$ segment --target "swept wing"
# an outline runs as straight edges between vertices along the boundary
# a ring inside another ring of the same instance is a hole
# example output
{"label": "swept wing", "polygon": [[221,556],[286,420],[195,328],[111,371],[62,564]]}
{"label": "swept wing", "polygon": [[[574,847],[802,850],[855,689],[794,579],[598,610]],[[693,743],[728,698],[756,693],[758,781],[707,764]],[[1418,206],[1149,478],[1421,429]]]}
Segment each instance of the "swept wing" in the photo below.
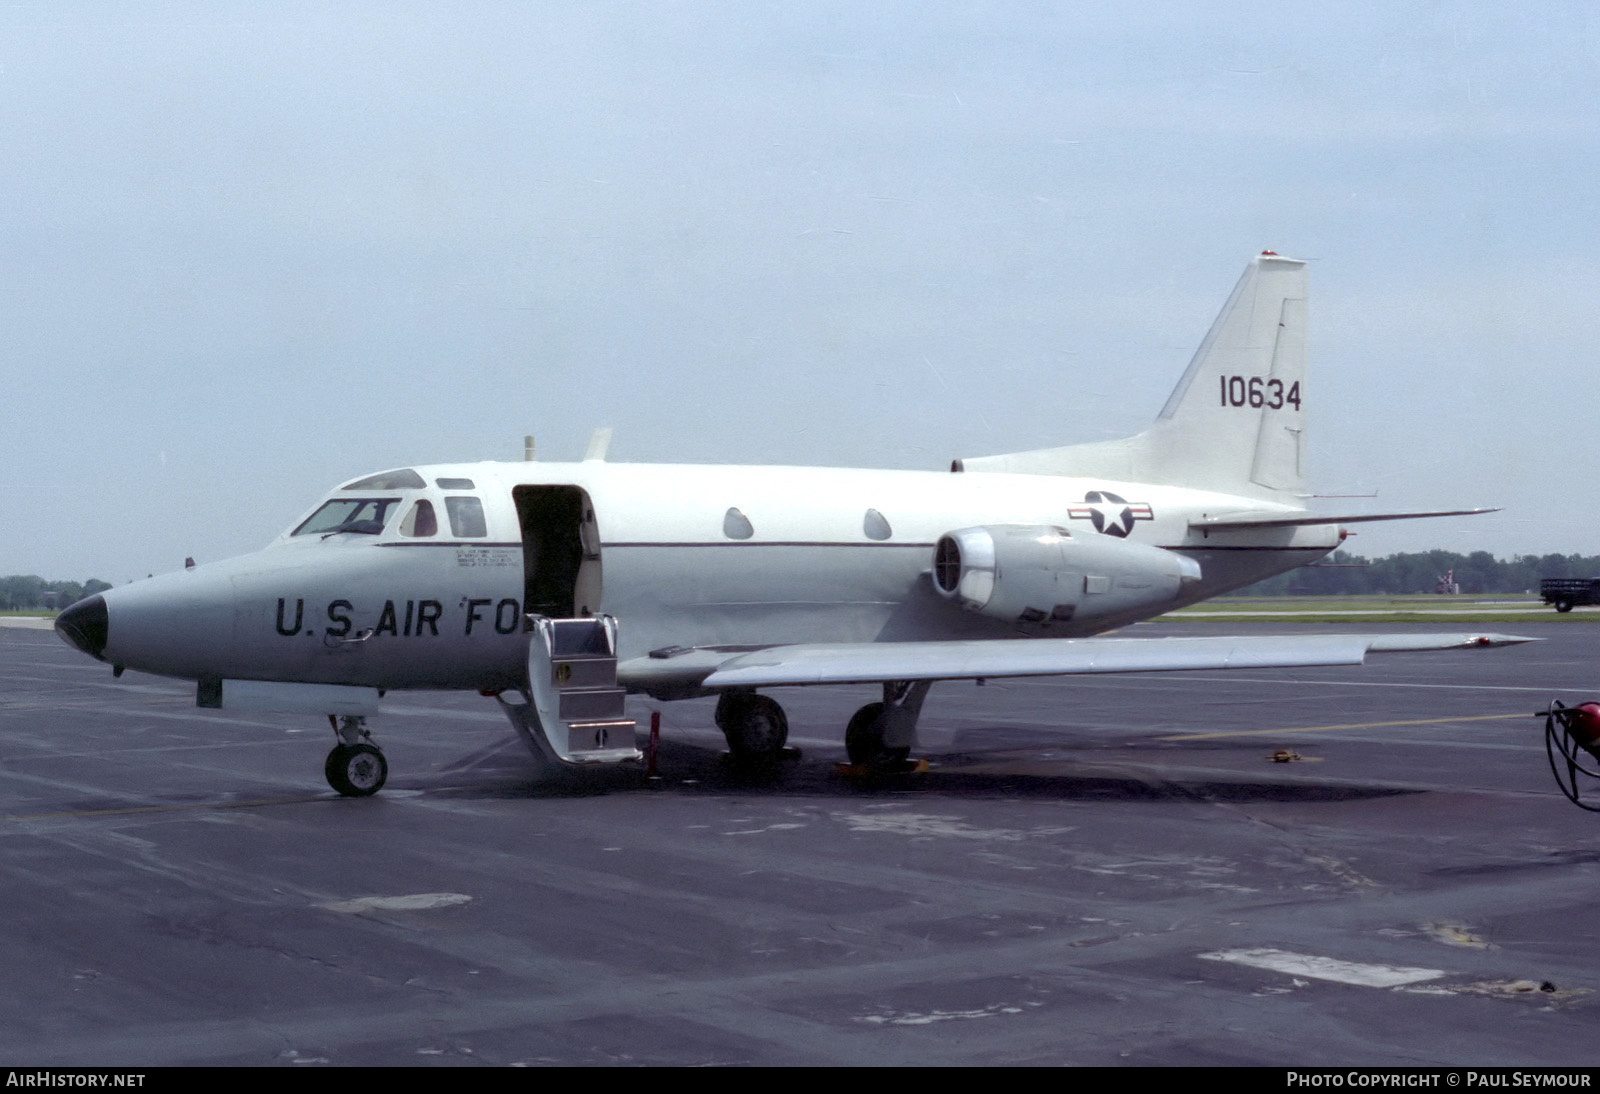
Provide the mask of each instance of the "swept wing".
{"label": "swept wing", "polygon": [[798,644],[738,652],[699,649],[664,658],[636,658],[618,668],[628,685],[645,690],[664,688],[740,689],[779,686],[1218,669],[1303,667],[1361,664],[1368,653],[1486,648],[1535,640],[1494,633],[1428,633],[1424,634],[1339,634],[1291,636],[1033,639],[883,643]]}

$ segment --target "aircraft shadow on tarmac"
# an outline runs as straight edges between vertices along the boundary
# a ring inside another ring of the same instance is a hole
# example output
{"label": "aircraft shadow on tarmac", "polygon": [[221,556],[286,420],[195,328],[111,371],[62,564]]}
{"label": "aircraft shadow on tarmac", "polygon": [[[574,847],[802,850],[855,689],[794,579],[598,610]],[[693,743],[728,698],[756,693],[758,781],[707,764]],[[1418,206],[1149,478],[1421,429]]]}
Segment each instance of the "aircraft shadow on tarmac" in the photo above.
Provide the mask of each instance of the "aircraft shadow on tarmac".
{"label": "aircraft shadow on tarmac", "polygon": [[658,758],[659,780],[648,782],[643,773],[607,769],[574,773],[559,770],[541,776],[516,749],[508,749],[490,765],[479,760],[442,769],[432,787],[419,786],[416,778],[398,783],[435,796],[492,799],[587,797],[618,793],[755,793],[852,798],[907,794],[1024,797],[1083,802],[1325,803],[1369,800],[1421,793],[1415,788],[1319,783],[1257,776],[1228,779],[1208,771],[1204,777],[1184,777],[1182,773],[1121,774],[1107,773],[1105,760],[1076,761],[1061,755],[1061,747],[944,753],[931,756],[933,767],[918,773],[861,776],[842,774],[834,757],[801,755],[761,764],[736,763],[724,750],[681,740],[661,743]]}
{"label": "aircraft shadow on tarmac", "polygon": [[1566,868],[1600,862],[1600,852],[1572,850],[1553,850],[1538,858],[1515,862],[1478,864],[1435,868],[1426,872],[1428,876],[1438,878],[1486,878],[1545,870],[1552,868]]}

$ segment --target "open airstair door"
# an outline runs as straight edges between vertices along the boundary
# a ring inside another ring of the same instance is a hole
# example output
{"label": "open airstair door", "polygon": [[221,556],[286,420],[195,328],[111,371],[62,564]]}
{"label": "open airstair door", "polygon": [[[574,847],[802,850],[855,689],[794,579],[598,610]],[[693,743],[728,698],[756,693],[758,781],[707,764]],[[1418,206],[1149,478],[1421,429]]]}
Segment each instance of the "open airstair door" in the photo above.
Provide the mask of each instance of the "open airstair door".
{"label": "open airstair door", "polygon": [[635,721],[625,715],[625,691],[617,686],[616,665],[617,621],[610,616],[558,619],[529,614],[531,630],[528,658],[529,689],[521,695],[523,702],[509,702],[503,694],[497,697],[504,712],[536,756],[566,764],[584,765],[636,761],[642,757],[634,741]]}
{"label": "open airstair door", "polygon": [[638,760],[641,755],[634,743],[634,721],[625,716],[625,691],[616,685],[617,620],[600,614],[601,576],[600,535],[591,500],[581,487],[566,485],[524,485],[513,488],[524,552],[524,609],[530,635],[527,690],[519,703],[500,697],[501,707],[535,755],[567,764],[598,764]]}
{"label": "open airstair door", "polygon": [[513,497],[518,514],[524,559],[524,611],[529,614],[561,619],[593,615],[600,609],[601,581],[600,536],[592,502],[582,487],[565,485],[524,485],[513,488]]}

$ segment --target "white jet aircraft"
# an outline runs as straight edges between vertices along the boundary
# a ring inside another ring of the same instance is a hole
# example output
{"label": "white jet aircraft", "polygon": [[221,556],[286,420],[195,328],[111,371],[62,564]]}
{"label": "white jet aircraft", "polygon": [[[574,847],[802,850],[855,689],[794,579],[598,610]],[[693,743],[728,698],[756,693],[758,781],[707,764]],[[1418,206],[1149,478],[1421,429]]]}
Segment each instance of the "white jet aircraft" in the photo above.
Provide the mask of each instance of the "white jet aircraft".
{"label": "white jet aircraft", "polygon": [[1466,513],[1313,514],[1306,509],[1306,264],[1268,252],[1254,258],[1152,427],[1129,439],[955,461],[948,472],[610,464],[597,454],[579,463],[476,463],[390,470],[343,484],[261,552],[118,587],[70,606],[55,623],[63,639],[111,665],[197,681],[199,706],[326,714],[338,738],[325,766],[329,783],[344,795],[370,795],[383,785],[388,767],[365,725],[388,689],[475,689],[494,697],[537,756],[568,765],[638,760],[625,693],[663,700],[718,694],[716,719],[736,757],[767,758],[785,745],[784,711],[760,688],[881,682],[884,698],[857,711],[844,734],[855,763],[893,767],[909,755],[922,702],[934,681],[1060,674],[1358,664],[1368,652],[1490,646],[1521,638],[1465,634],[1159,638],[1089,637],[1226,592],[1317,559],[1338,546],[1349,522]]}

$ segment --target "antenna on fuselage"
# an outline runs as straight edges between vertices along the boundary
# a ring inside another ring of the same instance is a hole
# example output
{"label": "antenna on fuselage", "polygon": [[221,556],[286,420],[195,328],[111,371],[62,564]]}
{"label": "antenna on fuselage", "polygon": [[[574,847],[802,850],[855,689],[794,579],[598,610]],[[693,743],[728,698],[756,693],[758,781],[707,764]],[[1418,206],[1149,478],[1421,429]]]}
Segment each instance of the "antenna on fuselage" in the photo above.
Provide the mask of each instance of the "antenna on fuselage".
{"label": "antenna on fuselage", "polygon": [[530,434],[524,436],[524,458],[526,462],[535,462],[535,436]]}
{"label": "antenna on fuselage", "polygon": [[612,435],[612,427],[598,427],[592,432],[584,458],[585,462],[594,461],[604,461]]}

